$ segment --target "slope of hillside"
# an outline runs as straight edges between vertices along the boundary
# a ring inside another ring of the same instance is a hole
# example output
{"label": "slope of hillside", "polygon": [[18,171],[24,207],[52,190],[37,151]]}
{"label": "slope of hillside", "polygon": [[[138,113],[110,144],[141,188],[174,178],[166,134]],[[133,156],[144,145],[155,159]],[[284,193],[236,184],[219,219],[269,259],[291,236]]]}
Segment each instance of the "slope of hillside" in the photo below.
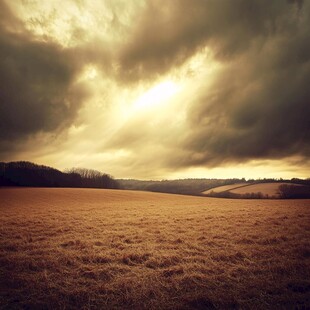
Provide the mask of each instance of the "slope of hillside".
{"label": "slope of hillside", "polygon": [[1,309],[229,309],[233,308],[252,309],[280,309],[309,308],[310,272],[308,266],[310,254],[309,242],[310,234],[310,212],[308,200],[224,200],[156,193],[92,189],[20,188],[1,188],[0,193],[0,295]]}
{"label": "slope of hillside", "polygon": [[241,187],[230,190],[231,193],[239,194],[254,193],[261,193],[265,196],[280,198],[279,187],[283,184],[292,184],[290,183],[260,183],[258,184],[253,184],[243,187]]}
{"label": "slope of hillside", "polygon": [[234,184],[226,185],[213,188],[210,189],[206,191],[202,192],[202,194],[210,194],[212,192],[220,193],[221,192],[227,191],[231,191],[231,190],[246,186],[251,185],[247,183],[236,183]]}
{"label": "slope of hillside", "polygon": [[129,179],[118,179],[121,188],[129,190],[142,190],[156,192],[163,192],[168,193],[179,194],[200,195],[202,191],[212,188],[241,182],[241,179],[185,179],[153,181],[151,180],[147,181]]}
{"label": "slope of hillside", "polygon": [[216,187],[202,193],[204,195],[213,197],[232,198],[290,198],[291,195],[285,195],[284,190],[291,193],[291,192],[297,194],[291,196],[295,198],[310,198],[310,187],[307,185],[297,184],[285,182],[274,182],[266,183],[256,183],[252,184],[244,183],[238,183],[231,185]]}

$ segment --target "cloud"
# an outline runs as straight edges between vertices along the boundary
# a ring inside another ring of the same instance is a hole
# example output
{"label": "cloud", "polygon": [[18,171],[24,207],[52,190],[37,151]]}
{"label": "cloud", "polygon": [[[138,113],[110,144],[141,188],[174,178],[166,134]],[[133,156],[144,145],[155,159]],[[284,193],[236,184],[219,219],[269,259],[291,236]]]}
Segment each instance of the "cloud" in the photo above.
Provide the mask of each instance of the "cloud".
{"label": "cloud", "polygon": [[[308,85],[310,77],[310,5],[307,1],[229,0],[149,0],[128,5],[123,1],[108,1],[104,15],[96,4],[87,12],[87,2],[81,2],[78,10],[73,10],[68,3],[64,14],[60,9],[55,15],[49,14],[44,27],[32,29],[37,36],[25,28],[31,18],[22,23],[2,3],[0,26],[0,96],[0,144],[6,149],[14,148],[15,142],[40,134],[64,132],[77,119],[77,114],[82,111],[78,118],[80,128],[85,129],[69,135],[61,154],[70,154],[74,149],[78,149],[82,157],[89,158],[89,153],[94,152],[98,161],[101,155],[121,171],[153,170],[156,175],[160,172],[191,167],[211,167],[237,163],[294,157],[305,162],[309,159],[310,121],[310,91]],[[154,107],[150,107],[149,111],[134,109],[134,100],[151,88],[169,79],[180,84],[181,93]],[[85,101],[85,87],[77,83],[77,79],[87,66],[97,74],[87,82],[92,100]],[[63,25],[72,13],[68,26],[70,34],[61,36],[61,29],[54,25]],[[220,65],[211,75],[207,73],[213,62]],[[53,35],[46,34],[46,29],[54,29]],[[194,69],[186,66],[193,60]],[[193,74],[184,74],[188,68]],[[44,33],[38,37],[38,29]]]}
{"label": "cloud", "polygon": [[[189,99],[187,113],[186,129],[181,140],[170,139],[170,148],[174,147],[174,152],[170,152],[166,159],[166,165],[171,167],[204,166],[213,166],[231,162],[241,162],[257,159],[277,159],[298,155],[308,158],[310,153],[310,104],[310,90],[308,86],[310,75],[310,5],[301,1],[211,1],[198,1],[177,0],[166,2],[150,1],[129,34],[128,39],[121,50],[120,57],[121,71],[124,77],[133,80],[156,78],[183,64],[186,60],[205,48],[211,50],[214,59],[223,65],[211,86],[201,80],[199,92]],[[143,133],[134,126],[127,125],[123,140],[121,135],[115,139],[123,145],[133,149],[143,148],[144,140],[159,141],[155,137],[164,136],[162,129],[149,134],[146,125]],[[180,128],[174,128],[178,134]],[[134,134],[133,139],[127,137]]]}
{"label": "cloud", "polygon": [[[286,4],[285,10],[280,10],[274,22],[276,27],[266,36],[259,31],[251,39],[251,46],[245,47],[229,62],[219,74],[211,87],[202,91],[192,103],[188,115],[188,121],[191,131],[183,140],[182,147],[186,152],[187,156],[182,157],[177,161],[173,160],[174,164],[183,166],[192,165],[217,165],[227,162],[242,162],[253,159],[262,159],[285,158],[290,156],[299,155],[309,159],[310,151],[310,90],[308,86],[310,75],[310,13],[310,8],[309,4],[303,6],[299,15],[292,5]],[[235,20],[235,24],[242,24],[242,20]]]}
{"label": "cloud", "polygon": [[7,6],[2,1],[1,11],[5,18],[1,23],[0,34],[0,82],[1,86],[0,93],[0,138],[2,145],[10,145],[12,141],[24,139],[39,132],[52,132],[65,127],[73,121],[86,93],[82,86],[76,84],[76,76],[80,68],[73,60],[72,55],[54,43],[40,41],[25,29],[20,21],[14,17]]}
{"label": "cloud", "polygon": [[[138,20],[129,28],[126,42],[117,49],[113,60],[119,63],[117,81],[135,82],[158,79],[174,70],[178,70],[186,61],[206,48],[212,53],[213,59],[221,64],[221,68],[212,83],[202,78],[196,81],[199,85],[196,93],[190,92],[192,96],[178,97],[179,103],[175,103],[168,109],[159,110],[148,115],[141,114],[122,126],[112,139],[102,143],[103,148],[128,149],[132,155],[127,163],[135,170],[141,167],[156,170],[175,169],[197,166],[211,167],[257,160],[281,159],[297,155],[305,161],[309,158],[309,142],[310,93],[308,85],[310,69],[309,31],[310,5],[299,1],[207,1],[148,1]],[[173,119],[181,113],[186,115],[180,122],[174,123]]]}
{"label": "cloud", "polygon": [[237,1],[196,0],[192,1],[188,0],[156,1],[147,1],[146,6],[137,22],[129,31],[128,39],[120,51],[120,62],[124,78],[149,78],[166,72],[173,67],[181,64],[198,51],[207,46],[211,46],[216,57],[222,60],[228,59],[249,48],[252,42],[259,37],[263,39],[273,31],[277,18],[285,9],[285,5],[281,2],[235,0]]}

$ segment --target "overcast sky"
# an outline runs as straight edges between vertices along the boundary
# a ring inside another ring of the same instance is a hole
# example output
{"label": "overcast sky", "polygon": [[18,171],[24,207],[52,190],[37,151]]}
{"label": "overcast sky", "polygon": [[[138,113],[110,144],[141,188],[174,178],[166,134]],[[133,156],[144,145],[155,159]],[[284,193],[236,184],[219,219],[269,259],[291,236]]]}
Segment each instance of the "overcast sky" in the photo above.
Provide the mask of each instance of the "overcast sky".
{"label": "overcast sky", "polygon": [[310,1],[264,0],[97,0],[0,0],[0,161],[26,160],[63,169],[73,167],[84,167],[96,169],[120,178],[160,179],[173,178],[202,177],[210,178],[251,177],[310,177]]}

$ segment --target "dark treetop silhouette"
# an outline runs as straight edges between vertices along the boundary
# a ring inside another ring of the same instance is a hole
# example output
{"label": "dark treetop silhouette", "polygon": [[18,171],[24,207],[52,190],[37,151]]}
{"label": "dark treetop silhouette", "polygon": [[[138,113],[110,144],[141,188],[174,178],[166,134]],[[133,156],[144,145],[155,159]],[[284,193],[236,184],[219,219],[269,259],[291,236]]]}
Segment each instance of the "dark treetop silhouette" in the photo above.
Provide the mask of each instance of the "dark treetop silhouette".
{"label": "dark treetop silhouette", "polygon": [[28,162],[21,161],[21,162],[0,163],[0,186],[22,186],[45,187],[77,187],[100,188],[119,188],[118,182],[108,175],[95,170],[79,168],[73,168],[65,172],[62,172],[53,168]]}

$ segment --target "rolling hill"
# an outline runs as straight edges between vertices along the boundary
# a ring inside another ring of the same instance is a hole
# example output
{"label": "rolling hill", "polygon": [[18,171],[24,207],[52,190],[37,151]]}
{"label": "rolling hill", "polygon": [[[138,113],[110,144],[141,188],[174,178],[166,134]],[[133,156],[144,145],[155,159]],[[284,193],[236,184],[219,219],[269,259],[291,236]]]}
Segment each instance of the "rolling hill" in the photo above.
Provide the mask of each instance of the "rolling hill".
{"label": "rolling hill", "polygon": [[[270,182],[266,183],[237,183],[229,185],[217,187],[210,189],[201,193],[204,195],[213,197],[232,198],[306,198],[310,197],[310,187],[306,185],[292,183],[286,182]],[[287,197],[286,192],[289,191],[298,193],[293,197]]]}

